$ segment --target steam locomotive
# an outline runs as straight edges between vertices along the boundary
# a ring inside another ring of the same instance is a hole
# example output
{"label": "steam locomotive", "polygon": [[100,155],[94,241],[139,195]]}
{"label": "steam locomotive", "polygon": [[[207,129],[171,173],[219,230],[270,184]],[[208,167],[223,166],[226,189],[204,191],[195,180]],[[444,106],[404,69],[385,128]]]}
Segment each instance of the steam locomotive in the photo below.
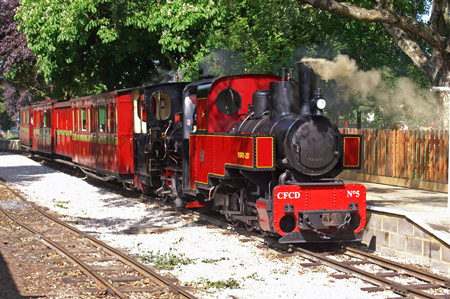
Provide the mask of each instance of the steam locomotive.
{"label": "steam locomotive", "polygon": [[204,79],[189,83],[170,83],[127,89],[60,102],[52,100],[21,109],[21,144],[32,152],[47,155],[59,161],[79,167],[88,175],[104,180],[115,180],[148,194],[155,194],[167,201],[175,201],[177,205],[189,208],[209,207],[222,213],[230,222],[243,225],[247,229],[280,236],[279,243],[358,241],[366,220],[366,188],[359,184],[345,184],[335,177],[343,170],[361,167],[361,137],[357,135],[342,135],[334,123],[322,114],[327,103],[316,85],[315,73],[308,66],[298,63],[298,83],[292,80],[292,70],[286,77],[284,70],[281,76],[246,74]]}

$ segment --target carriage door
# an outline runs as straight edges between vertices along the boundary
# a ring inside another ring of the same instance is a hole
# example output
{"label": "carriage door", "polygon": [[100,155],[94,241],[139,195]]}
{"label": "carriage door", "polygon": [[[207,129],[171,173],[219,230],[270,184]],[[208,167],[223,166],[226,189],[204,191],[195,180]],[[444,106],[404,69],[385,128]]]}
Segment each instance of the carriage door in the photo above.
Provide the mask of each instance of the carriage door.
{"label": "carriage door", "polygon": [[147,124],[146,110],[143,91],[141,90],[134,90],[132,95],[133,101],[133,138],[134,168],[138,179],[145,179],[148,175],[146,164],[146,147],[148,143]]}

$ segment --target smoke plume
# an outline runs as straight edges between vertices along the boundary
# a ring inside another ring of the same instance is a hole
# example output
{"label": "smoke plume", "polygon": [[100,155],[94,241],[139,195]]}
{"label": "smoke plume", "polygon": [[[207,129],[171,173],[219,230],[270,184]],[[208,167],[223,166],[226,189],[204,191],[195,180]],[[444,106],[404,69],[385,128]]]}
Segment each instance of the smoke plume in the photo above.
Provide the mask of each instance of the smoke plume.
{"label": "smoke plume", "polygon": [[405,120],[412,122],[411,125],[420,125],[427,126],[432,122],[436,120],[436,107],[435,100],[432,93],[421,88],[408,78],[402,77],[389,81],[383,76],[383,70],[373,69],[368,71],[360,70],[355,61],[344,55],[338,55],[334,60],[330,60],[313,58],[305,58],[300,61],[310,66],[320,78],[327,82],[333,81],[336,85],[338,91],[333,94],[340,105],[345,105],[350,99],[362,105],[373,107],[377,107],[383,114],[383,118],[388,121]]}

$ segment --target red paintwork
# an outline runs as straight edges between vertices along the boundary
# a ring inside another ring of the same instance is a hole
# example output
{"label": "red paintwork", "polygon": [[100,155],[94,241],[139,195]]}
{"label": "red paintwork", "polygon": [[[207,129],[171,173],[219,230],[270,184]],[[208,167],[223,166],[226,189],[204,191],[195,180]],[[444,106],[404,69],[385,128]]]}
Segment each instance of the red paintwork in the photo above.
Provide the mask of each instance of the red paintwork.
{"label": "red paintwork", "polygon": [[[32,150],[49,154],[53,153],[71,158],[73,162],[100,172],[117,176],[134,174],[134,165],[132,148],[133,124],[132,90],[120,96],[117,91],[101,95],[79,98],[63,102],[56,102],[56,100],[49,100],[21,110],[21,143],[25,145],[30,144]],[[26,122],[27,118],[22,116],[29,112],[34,124]],[[86,111],[83,125],[82,110]],[[27,128],[29,136],[27,139]]]}
{"label": "red paintwork", "polygon": [[256,204],[257,209],[259,217],[259,224],[262,230],[265,231],[271,231],[271,225],[270,218],[267,211],[267,203],[263,201],[257,201]]}
{"label": "red paintwork", "polygon": [[73,115],[71,106],[70,102],[66,101],[66,102],[55,103],[53,107],[54,107],[53,119],[54,141],[54,150],[56,154],[62,155],[68,157],[72,157],[72,130],[73,122],[72,115]]}
{"label": "red paintwork", "polygon": [[207,206],[207,204],[201,203],[197,201],[190,201],[192,202],[187,202],[185,207],[188,208],[201,208]]}
{"label": "red paintwork", "polygon": [[257,137],[256,140],[256,167],[261,168],[272,168],[274,164],[274,149],[273,138],[271,137]]}
{"label": "red paintwork", "polygon": [[[132,98],[131,94],[119,95],[114,92],[98,96],[75,99],[70,100],[74,118],[72,158],[74,162],[102,172],[110,173],[116,175],[129,175],[134,173],[132,146],[133,129]],[[104,110],[105,122],[103,125],[100,124],[100,110]],[[85,118],[83,119],[83,111],[85,111]]]}
{"label": "red paintwork", "polygon": [[[273,149],[273,138],[267,136],[249,135],[245,134],[239,135],[220,135],[198,134],[190,134],[190,189],[195,189],[195,183],[208,184],[208,176],[211,175],[222,177],[225,175],[225,167],[254,169],[261,168],[265,170],[269,170],[274,166]],[[256,151],[266,156],[255,159]],[[255,162],[255,160],[259,161],[260,167]],[[261,148],[262,145],[267,148]]]}
{"label": "red paintwork", "polygon": [[359,135],[356,135],[352,136],[344,136],[344,143],[343,164],[344,168],[358,168],[360,167],[361,149],[360,145],[361,143],[361,136]]}
{"label": "red paintwork", "polygon": [[121,174],[134,174],[133,145],[132,141],[133,137],[133,114],[132,97],[131,93],[126,95],[122,95],[117,98],[117,116],[118,124],[117,122],[118,138],[118,149],[119,167],[118,172]]}
{"label": "red paintwork", "polygon": [[[209,91],[207,107],[207,123],[206,125],[209,133],[219,133],[227,132],[233,128],[235,124],[241,120],[239,115],[245,115],[248,111],[248,105],[252,103],[252,99],[253,93],[257,90],[269,90],[269,83],[275,81],[279,81],[281,77],[270,75],[263,75],[248,74],[244,75],[239,75],[223,77],[215,80]],[[237,114],[231,115],[223,115],[218,109],[216,105],[216,98],[219,92],[226,88],[233,88],[240,94],[242,101],[240,109]],[[201,116],[199,112],[199,117]]]}
{"label": "red paintwork", "polygon": [[[73,162],[91,167],[95,167],[94,161],[94,157],[92,157],[91,148],[92,137],[90,132],[89,123],[89,111],[92,105],[91,97],[86,97],[84,98],[74,99],[70,100],[72,109],[74,109],[74,125],[72,135],[72,158]],[[85,122],[83,123],[81,114],[85,110]]]}
{"label": "red paintwork", "polygon": [[366,190],[364,186],[360,184],[346,184],[345,185],[317,186],[282,185],[275,187],[273,197],[273,224],[277,233],[283,236],[287,234],[281,230],[279,224],[282,217],[286,215],[284,208],[285,204],[294,204],[294,213],[290,215],[295,217],[297,224],[293,232],[298,232],[298,211],[336,210],[348,210],[349,203],[354,202],[358,203],[358,207],[359,211],[354,213],[358,213],[361,219],[359,227],[353,231],[358,234],[364,228],[366,221]]}

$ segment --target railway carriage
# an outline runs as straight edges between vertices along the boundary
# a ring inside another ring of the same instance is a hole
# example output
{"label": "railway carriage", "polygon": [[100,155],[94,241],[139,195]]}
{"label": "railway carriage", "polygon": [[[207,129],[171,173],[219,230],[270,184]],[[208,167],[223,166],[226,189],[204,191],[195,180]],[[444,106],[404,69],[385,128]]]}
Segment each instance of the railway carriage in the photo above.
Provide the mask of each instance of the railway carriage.
{"label": "railway carriage", "polygon": [[54,153],[61,156],[71,159],[72,155],[72,142],[73,114],[70,101],[66,101],[64,102],[60,102],[54,103],[53,108],[54,113],[53,118],[54,139],[53,137],[54,144]]}
{"label": "railway carriage", "polygon": [[32,145],[33,129],[33,116],[31,107],[27,106],[28,107],[22,107],[20,110],[20,141],[21,145],[29,149]]}
{"label": "railway carriage", "polygon": [[32,116],[34,122],[33,127],[32,146],[31,151],[43,153],[51,156],[54,152],[54,144],[53,140],[54,136],[54,131],[52,127],[53,105],[57,100],[46,100],[45,102],[37,104],[31,106],[31,110]]}
{"label": "railway carriage", "polygon": [[72,161],[78,165],[88,174],[103,180],[110,180],[115,179],[119,181],[132,183],[134,178],[134,171],[132,142],[133,132],[133,113],[132,100],[134,89],[127,89],[94,96],[89,96],[70,100],[73,115],[72,142]]}

